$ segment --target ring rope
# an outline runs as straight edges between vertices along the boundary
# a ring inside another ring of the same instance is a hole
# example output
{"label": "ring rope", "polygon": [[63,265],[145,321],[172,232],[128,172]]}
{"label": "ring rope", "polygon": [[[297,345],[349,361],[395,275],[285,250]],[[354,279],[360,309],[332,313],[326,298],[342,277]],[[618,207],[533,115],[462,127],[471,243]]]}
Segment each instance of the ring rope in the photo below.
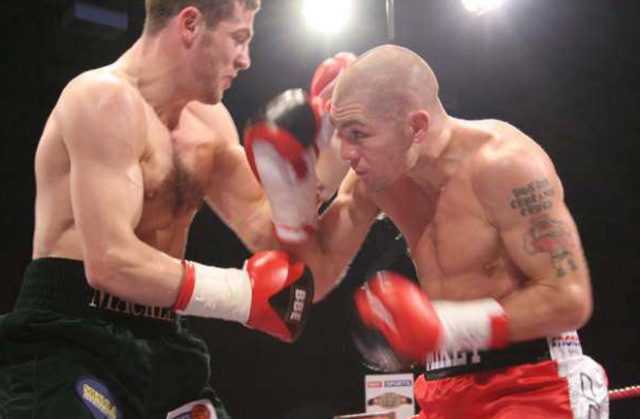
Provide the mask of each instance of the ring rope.
{"label": "ring rope", "polygon": [[640,385],[633,385],[635,386],[630,386],[622,388],[611,390],[609,392],[609,400],[617,400],[631,398],[636,397],[640,397]]}

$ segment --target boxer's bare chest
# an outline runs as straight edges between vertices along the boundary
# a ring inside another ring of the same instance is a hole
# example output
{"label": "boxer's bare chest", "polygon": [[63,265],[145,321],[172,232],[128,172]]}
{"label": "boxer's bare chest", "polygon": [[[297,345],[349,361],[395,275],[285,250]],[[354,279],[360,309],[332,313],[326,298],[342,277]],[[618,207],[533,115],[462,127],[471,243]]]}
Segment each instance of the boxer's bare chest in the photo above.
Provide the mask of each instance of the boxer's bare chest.
{"label": "boxer's bare chest", "polygon": [[211,128],[204,127],[185,109],[176,130],[170,131],[153,115],[148,115],[148,124],[147,149],[141,161],[144,191],[142,213],[136,231],[140,236],[166,234],[174,234],[178,231],[188,229],[193,217],[202,203],[212,171],[215,135]]}
{"label": "boxer's bare chest", "polygon": [[410,180],[403,181],[377,200],[380,207],[393,221],[404,236],[421,285],[431,298],[470,299],[490,296],[499,297],[513,290],[519,280],[501,245],[499,234],[491,224],[483,207],[476,197],[467,171],[461,170],[439,190],[431,190],[419,187]]}

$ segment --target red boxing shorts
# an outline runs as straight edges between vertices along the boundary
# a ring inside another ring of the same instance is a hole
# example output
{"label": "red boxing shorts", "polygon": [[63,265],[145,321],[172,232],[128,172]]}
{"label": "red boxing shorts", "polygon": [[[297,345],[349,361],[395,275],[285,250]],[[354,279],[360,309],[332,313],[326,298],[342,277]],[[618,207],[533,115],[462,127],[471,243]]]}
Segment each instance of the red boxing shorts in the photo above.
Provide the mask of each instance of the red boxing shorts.
{"label": "red boxing shorts", "polygon": [[569,332],[556,336],[514,345],[503,350],[449,353],[439,353],[428,356],[425,373],[418,378],[415,385],[415,397],[421,409],[418,419],[490,419],[528,419],[532,418],[559,419],[605,419],[609,418],[607,380],[604,369],[588,356],[583,355],[577,332]]}

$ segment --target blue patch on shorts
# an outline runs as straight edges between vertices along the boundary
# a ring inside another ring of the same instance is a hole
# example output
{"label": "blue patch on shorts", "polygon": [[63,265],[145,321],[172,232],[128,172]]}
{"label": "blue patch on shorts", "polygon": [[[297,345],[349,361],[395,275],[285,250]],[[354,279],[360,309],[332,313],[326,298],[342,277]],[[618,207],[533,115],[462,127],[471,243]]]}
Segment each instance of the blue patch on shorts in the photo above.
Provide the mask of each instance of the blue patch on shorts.
{"label": "blue patch on shorts", "polygon": [[93,377],[88,376],[84,376],[77,381],[75,387],[77,393],[82,401],[91,413],[97,419],[122,419],[123,415],[115,399],[104,384]]}

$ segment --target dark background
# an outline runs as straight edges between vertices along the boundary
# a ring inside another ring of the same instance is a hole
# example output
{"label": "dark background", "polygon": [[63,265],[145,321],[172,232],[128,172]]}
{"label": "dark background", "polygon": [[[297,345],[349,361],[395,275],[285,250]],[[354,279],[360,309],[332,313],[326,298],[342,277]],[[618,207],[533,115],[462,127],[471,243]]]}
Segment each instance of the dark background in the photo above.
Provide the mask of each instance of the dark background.
{"label": "dark background", "polygon": [[[444,105],[452,115],[464,118],[499,118],[511,122],[536,139],[549,152],[564,183],[567,203],[577,221],[591,270],[595,302],[594,317],[581,333],[584,349],[607,369],[612,388],[638,383],[640,271],[638,252],[638,159],[640,130],[638,22],[638,7],[633,2],[578,0],[513,0],[496,12],[477,17],[467,12],[457,0],[398,0],[396,6],[396,43],[411,48],[428,60],[439,77]],[[376,225],[341,288],[317,306],[303,337],[293,345],[285,345],[237,325],[214,321],[192,320],[192,327],[208,341],[213,357],[213,383],[237,419],[278,418],[329,418],[332,414],[363,411],[363,376],[366,372],[348,337],[351,291],[374,266],[411,271],[407,256],[397,250],[394,227],[383,222]],[[2,234],[0,262],[4,272],[0,285],[0,312],[9,310],[16,294],[22,271],[30,259],[34,196],[33,155],[46,118],[66,82],[80,72],[112,62],[139,36],[143,20],[143,1],[102,2],[113,7],[119,3],[129,15],[129,30],[106,37],[75,31],[62,23],[70,0],[43,0],[35,2],[2,2],[0,50],[3,122],[1,126]],[[336,37],[325,37],[309,32],[300,16],[298,0],[265,0],[255,24],[256,36],[252,46],[253,67],[241,75],[224,100],[239,128],[257,106],[287,87],[306,87],[316,65],[324,58],[344,49],[359,53],[387,41],[384,0],[355,0],[354,18],[346,31]],[[238,266],[248,253],[239,241],[209,210],[203,209],[192,226],[188,258],[222,266]],[[612,418],[640,418],[640,399],[612,402]]]}

